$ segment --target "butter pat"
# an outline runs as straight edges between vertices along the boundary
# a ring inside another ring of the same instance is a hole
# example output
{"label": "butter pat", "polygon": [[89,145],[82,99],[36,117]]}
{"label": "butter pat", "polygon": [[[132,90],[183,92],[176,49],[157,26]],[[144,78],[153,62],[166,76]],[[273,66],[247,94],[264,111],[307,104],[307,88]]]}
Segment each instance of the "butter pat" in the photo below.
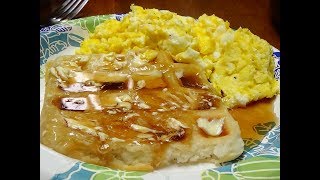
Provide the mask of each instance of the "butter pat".
{"label": "butter pat", "polygon": [[142,126],[136,124],[132,124],[131,127],[133,130],[143,133],[148,133],[149,132],[154,133],[158,133],[158,131],[152,129]]}
{"label": "butter pat", "polygon": [[222,129],[224,122],[224,118],[218,119],[214,119],[210,121],[206,118],[199,118],[197,121],[197,123],[198,127],[202,129],[205,133],[211,136],[217,136],[221,134],[222,133]]}
{"label": "butter pat", "polygon": [[169,127],[173,128],[174,129],[178,130],[182,127],[183,128],[187,128],[189,127],[185,125],[181,123],[181,122],[174,118],[169,118],[167,124],[168,122]]}

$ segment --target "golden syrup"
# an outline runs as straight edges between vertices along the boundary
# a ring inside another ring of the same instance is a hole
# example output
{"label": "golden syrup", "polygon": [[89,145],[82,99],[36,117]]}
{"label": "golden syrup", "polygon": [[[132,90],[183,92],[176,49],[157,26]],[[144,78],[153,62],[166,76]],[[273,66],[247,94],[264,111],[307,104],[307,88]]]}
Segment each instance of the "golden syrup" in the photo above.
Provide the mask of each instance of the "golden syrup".
{"label": "golden syrup", "polygon": [[251,103],[244,108],[236,108],[229,110],[230,113],[233,117],[239,124],[241,132],[241,136],[243,139],[248,138],[250,138],[258,140],[262,140],[264,136],[263,134],[258,134],[255,129],[254,127],[258,125],[259,124],[263,125],[263,124],[271,122],[278,123],[278,119],[275,114],[273,108],[273,106],[274,98],[270,99],[264,99]]}

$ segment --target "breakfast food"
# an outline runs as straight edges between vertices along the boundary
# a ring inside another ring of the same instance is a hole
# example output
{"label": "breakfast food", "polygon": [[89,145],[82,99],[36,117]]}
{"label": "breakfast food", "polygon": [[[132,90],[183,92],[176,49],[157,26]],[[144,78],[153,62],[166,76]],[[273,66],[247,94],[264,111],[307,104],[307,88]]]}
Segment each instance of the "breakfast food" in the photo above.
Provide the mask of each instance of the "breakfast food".
{"label": "breakfast food", "polygon": [[247,29],[240,28],[236,30],[231,29],[228,22],[214,15],[211,16],[203,15],[196,19],[189,17],[180,16],[175,13],[166,10],[148,9],[132,5],[131,10],[121,21],[113,20],[107,20],[103,23],[97,26],[93,34],[82,42],[81,46],[76,54],[91,54],[115,52],[118,53],[125,53],[132,49],[140,52],[141,57],[150,60],[156,57],[158,49],[168,52],[175,61],[185,63],[195,63],[201,66],[204,70],[207,77],[216,91],[216,95],[220,96],[227,107],[245,106],[249,102],[258,100],[264,98],[269,98],[279,93],[279,84],[273,76],[274,63],[272,55],[272,47],[264,40],[253,34]]}
{"label": "breakfast food", "polygon": [[219,97],[214,94],[213,88],[199,65],[174,62],[169,54],[161,51],[157,52],[154,58],[142,58],[137,51],[128,51],[124,54],[117,54],[113,53],[89,55],[76,55],[62,56],[46,63],[46,70],[45,79],[46,83],[44,104],[41,114],[41,143],[65,155],[91,163],[127,170],[150,170],[176,163],[189,163],[207,161],[219,163],[235,159],[243,152],[243,145],[238,124],[231,116]]}

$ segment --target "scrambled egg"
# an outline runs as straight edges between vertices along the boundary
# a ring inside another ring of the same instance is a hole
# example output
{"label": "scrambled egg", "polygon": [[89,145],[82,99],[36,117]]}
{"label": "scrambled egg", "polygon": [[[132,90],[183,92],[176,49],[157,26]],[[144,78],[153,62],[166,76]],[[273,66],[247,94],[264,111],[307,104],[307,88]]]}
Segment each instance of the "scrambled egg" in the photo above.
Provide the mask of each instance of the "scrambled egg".
{"label": "scrambled egg", "polygon": [[176,61],[186,63],[196,63],[201,65],[204,69],[208,78],[219,95],[228,107],[243,106],[252,101],[258,100],[267,97],[272,97],[279,92],[279,83],[274,79],[273,75],[274,63],[272,55],[272,47],[264,40],[253,34],[247,29],[240,28],[234,31],[229,26],[228,22],[214,15],[210,16],[205,14],[196,19],[189,17],[181,16],[167,10],[145,9],[139,6],[131,5],[131,11],[121,21],[113,20],[108,20],[97,26],[93,34],[82,42],[80,49],[75,52],[78,54],[86,54],[107,53],[111,52],[122,53],[132,49],[140,52],[141,59],[150,60],[154,59],[157,55],[157,50],[163,50],[168,52]]}

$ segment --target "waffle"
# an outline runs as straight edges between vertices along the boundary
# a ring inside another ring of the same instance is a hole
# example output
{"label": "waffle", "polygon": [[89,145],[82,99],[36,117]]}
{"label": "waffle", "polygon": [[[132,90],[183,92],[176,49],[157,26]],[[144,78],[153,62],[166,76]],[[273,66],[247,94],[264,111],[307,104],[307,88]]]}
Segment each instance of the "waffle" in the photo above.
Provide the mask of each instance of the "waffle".
{"label": "waffle", "polygon": [[41,143],[63,154],[86,162],[118,169],[147,171],[177,163],[182,164],[188,163],[209,162],[219,163],[235,159],[243,152],[243,142],[240,136],[240,130],[238,124],[232,117],[222,103],[220,98],[214,95],[214,92],[199,65],[178,63],[164,52],[159,52],[156,58],[148,62],[136,52],[130,51],[126,54],[106,54],[61,56],[55,60],[47,61],[45,79],[46,83],[44,104],[41,114],[40,132]]}

